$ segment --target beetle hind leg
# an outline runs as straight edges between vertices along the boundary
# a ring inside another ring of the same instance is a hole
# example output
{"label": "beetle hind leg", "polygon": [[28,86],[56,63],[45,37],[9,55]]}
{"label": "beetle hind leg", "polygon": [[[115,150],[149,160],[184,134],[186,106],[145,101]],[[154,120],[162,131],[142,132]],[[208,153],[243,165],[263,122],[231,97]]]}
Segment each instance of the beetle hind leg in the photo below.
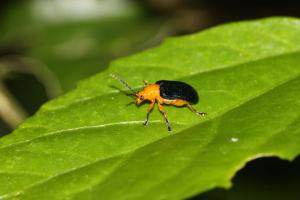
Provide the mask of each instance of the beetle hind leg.
{"label": "beetle hind leg", "polygon": [[163,114],[165,121],[166,124],[168,128],[168,131],[171,131],[171,126],[168,120],[166,112],[161,104],[158,103],[158,107],[160,112]]}
{"label": "beetle hind leg", "polygon": [[207,114],[208,113],[202,112],[200,112],[195,109],[191,104],[187,104],[188,107],[191,111],[200,116],[206,116]]}

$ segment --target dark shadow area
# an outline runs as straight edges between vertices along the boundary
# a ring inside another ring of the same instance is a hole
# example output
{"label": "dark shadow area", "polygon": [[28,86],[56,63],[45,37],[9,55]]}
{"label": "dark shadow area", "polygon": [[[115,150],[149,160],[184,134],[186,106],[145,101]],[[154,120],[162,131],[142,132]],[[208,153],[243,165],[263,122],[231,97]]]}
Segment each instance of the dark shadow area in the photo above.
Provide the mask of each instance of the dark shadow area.
{"label": "dark shadow area", "polygon": [[135,0],[151,13],[158,15],[170,17],[174,18],[173,22],[176,28],[175,34],[185,34],[197,31],[216,25],[228,22],[254,19],[273,16],[287,16],[300,17],[299,7],[300,9],[300,2],[295,0],[280,1],[264,0],[253,0],[249,1],[231,0],[164,0],[145,0],[141,1]]}
{"label": "dark shadow area", "polygon": [[43,85],[32,75],[31,74],[19,73],[15,73],[15,74],[11,76],[11,78],[5,80],[4,83],[11,93],[17,100],[29,115],[33,114],[39,109],[40,105],[47,101],[50,98],[48,98]]}
{"label": "dark shadow area", "polygon": [[0,119],[0,137],[5,135],[11,131],[11,129],[4,121]]}
{"label": "dark shadow area", "polygon": [[[12,97],[13,97],[13,101],[17,103],[17,106],[21,107],[24,112],[27,116],[33,115],[37,111],[41,105],[49,99],[47,95],[44,87],[33,75],[24,73],[11,73],[10,76],[3,80],[4,85],[9,92]],[[12,128],[5,123],[4,121],[0,121],[0,137],[11,132]]]}
{"label": "dark shadow area", "polygon": [[300,200],[300,157],[297,157],[294,161],[290,162],[286,160],[282,160],[276,157],[270,157],[268,158],[260,158],[250,162],[241,170],[237,173],[233,179],[233,184],[232,188],[228,190],[222,189],[216,189],[206,192],[201,195],[189,199],[192,200],[260,200]]}

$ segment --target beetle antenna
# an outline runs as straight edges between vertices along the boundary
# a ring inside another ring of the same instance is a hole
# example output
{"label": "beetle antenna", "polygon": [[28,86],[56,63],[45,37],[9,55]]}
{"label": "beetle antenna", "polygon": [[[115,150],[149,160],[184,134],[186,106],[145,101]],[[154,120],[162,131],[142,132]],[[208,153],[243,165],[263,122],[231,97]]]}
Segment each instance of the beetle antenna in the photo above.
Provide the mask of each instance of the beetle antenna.
{"label": "beetle antenna", "polygon": [[120,77],[115,74],[110,74],[111,77],[119,81],[133,93],[131,94],[127,94],[129,95],[136,96],[136,91],[135,91],[129,86],[127,82],[126,82],[122,79],[120,78],[122,77]]}

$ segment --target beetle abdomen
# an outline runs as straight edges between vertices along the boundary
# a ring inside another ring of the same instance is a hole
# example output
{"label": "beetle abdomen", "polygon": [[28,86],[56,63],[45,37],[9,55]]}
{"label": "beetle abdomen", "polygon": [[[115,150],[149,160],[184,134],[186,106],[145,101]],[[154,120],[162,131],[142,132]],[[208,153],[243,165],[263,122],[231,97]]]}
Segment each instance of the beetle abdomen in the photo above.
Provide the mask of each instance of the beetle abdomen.
{"label": "beetle abdomen", "polygon": [[160,85],[160,96],[166,99],[174,100],[175,99],[179,99],[187,101],[194,104],[198,102],[199,98],[197,93],[195,89],[189,85],[183,82],[176,81],[160,80],[155,83],[159,85]]}

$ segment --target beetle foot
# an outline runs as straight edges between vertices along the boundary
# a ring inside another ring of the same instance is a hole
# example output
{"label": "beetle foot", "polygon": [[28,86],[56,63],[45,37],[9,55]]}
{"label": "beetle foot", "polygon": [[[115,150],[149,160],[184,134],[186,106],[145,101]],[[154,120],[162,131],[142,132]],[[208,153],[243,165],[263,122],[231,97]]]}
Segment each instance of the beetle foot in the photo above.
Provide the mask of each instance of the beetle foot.
{"label": "beetle foot", "polygon": [[150,123],[149,122],[148,120],[144,120],[146,121],[142,124],[145,126],[146,126]]}
{"label": "beetle foot", "polygon": [[204,112],[196,112],[197,115],[202,116],[206,116],[208,114]]}

